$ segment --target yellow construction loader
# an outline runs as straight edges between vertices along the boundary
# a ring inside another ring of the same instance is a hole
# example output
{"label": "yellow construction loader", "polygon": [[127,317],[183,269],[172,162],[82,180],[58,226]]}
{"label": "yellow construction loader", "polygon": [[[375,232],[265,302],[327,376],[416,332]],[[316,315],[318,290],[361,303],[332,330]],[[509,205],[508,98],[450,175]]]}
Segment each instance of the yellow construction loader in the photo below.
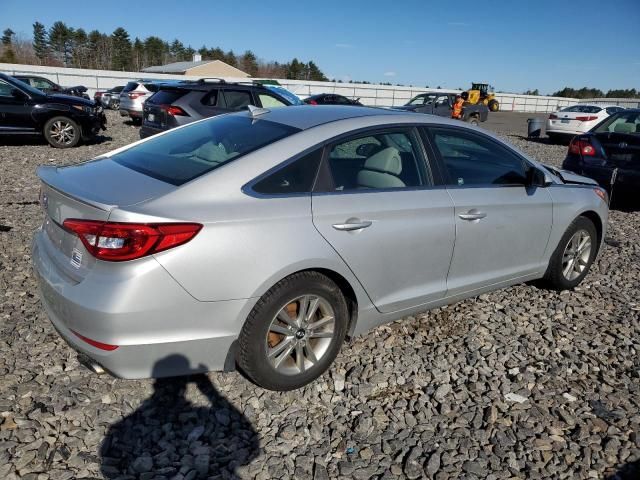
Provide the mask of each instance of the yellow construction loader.
{"label": "yellow construction loader", "polygon": [[476,104],[481,103],[487,106],[491,112],[495,112],[499,110],[499,102],[496,100],[494,92],[489,92],[490,84],[482,83],[472,83],[472,87],[467,91],[462,93],[461,95],[465,102],[471,104]]}

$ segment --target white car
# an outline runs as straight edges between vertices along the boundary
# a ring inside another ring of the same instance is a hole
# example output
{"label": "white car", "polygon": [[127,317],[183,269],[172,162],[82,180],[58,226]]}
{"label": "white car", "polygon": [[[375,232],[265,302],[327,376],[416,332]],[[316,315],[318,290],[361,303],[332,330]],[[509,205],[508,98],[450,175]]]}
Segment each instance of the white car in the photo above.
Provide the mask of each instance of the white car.
{"label": "white car", "polygon": [[609,116],[624,109],[623,107],[612,105],[576,104],[550,114],[546,127],[546,133],[551,140],[557,140],[563,137],[570,137],[587,132],[593,127]]}

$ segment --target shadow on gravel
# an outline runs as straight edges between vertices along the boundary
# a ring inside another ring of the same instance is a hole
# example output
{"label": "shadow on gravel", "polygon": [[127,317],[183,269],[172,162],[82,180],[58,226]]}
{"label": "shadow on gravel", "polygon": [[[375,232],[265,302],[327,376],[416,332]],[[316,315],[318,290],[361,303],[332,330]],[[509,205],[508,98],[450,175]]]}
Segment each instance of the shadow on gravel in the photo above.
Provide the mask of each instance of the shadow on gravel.
{"label": "shadow on gravel", "polygon": [[635,462],[626,464],[621,468],[614,474],[606,477],[606,480],[636,480],[640,479],[640,460]]}
{"label": "shadow on gravel", "polygon": [[[247,464],[259,454],[259,443],[257,434],[248,419],[219,393],[205,374],[186,377],[163,378],[155,381],[153,394],[134,412],[110,428],[100,448],[101,470],[105,478],[153,478],[155,474],[165,478],[205,478],[218,475],[226,479],[238,479],[237,467]],[[188,383],[193,383],[211,404],[206,407],[193,405],[185,396]],[[179,365],[189,366],[188,360],[183,355],[172,355],[156,363],[155,370],[160,371]]]}
{"label": "shadow on gravel", "polygon": [[4,136],[0,136],[0,146],[16,146],[39,145],[48,145],[48,144],[44,137],[39,135],[15,135],[10,137],[2,135]]}
{"label": "shadow on gravel", "polygon": [[552,140],[547,137],[530,137],[523,135],[509,135],[507,136],[512,136],[519,139],[535,143],[550,145],[558,145],[558,142],[550,141]]}

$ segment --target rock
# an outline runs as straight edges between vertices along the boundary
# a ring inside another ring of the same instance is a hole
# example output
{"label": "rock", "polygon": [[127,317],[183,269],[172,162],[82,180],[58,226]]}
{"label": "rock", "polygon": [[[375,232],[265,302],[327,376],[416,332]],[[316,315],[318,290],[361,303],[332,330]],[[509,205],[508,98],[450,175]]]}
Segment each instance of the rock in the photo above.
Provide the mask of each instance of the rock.
{"label": "rock", "polygon": [[512,402],[521,403],[527,402],[527,398],[521,395],[513,393],[507,393],[505,396],[505,400]]}
{"label": "rock", "polygon": [[148,456],[142,456],[135,459],[132,465],[133,470],[138,473],[149,472],[153,467],[153,459]]}

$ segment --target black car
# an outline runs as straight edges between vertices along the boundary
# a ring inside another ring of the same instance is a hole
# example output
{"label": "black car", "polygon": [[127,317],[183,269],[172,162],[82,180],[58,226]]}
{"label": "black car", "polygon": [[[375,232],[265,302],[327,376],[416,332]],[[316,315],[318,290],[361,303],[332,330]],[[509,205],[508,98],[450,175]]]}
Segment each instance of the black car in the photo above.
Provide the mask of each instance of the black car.
{"label": "black car", "polygon": [[575,136],[570,143],[567,155],[563,164],[564,169],[589,177],[595,180],[604,188],[608,190],[612,200],[640,200],[640,109],[627,109],[610,116],[594,127],[587,133]]}
{"label": "black car", "polygon": [[78,97],[63,95],[50,95],[39,90],[10,76],[0,73],[0,135],[44,135],[49,144],[58,148],[67,148],[75,146],[82,139],[88,139],[96,135],[100,129],[106,129],[106,119],[101,106],[97,106],[93,101]]}
{"label": "black car", "polygon": [[[394,109],[441,116],[447,117],[451,117],[453,106],[455,102],[457,94],[453,93],[439,92],[429,93],[420,94],[411,99],[407,104],[400,106],[393,106]],[[488,107],[483,104],[464,104],[462,112],[462,120],[476,125],[487,120],[489,111]]]}
{"label": "black car", "polygon": [[324,93],[311,96],[304,99],[304,103],[312,105],[357,105],[362,106],[358,99],[353,100],[341,95]]}
{"label": "black car", "polygon": [[282,87],[276,85],[247,82],[230,83],[219,79],[204,79],[197,81],[185,81],[176,83],[159,85],[158,90],[145,101],[143,108],[143,121],[139,137],[144,138],[200,119],[247,109],[249,105],[262,108],[276,108],[304,104],[298,97]]}
{"label": "black car", "polygon": [[13,77],[47,94],[62,94],[76,96],[88,99],[91,99],[87,93],[87,88],[83,86],[63,87],[44,77],[31,75],[17,75]]}

